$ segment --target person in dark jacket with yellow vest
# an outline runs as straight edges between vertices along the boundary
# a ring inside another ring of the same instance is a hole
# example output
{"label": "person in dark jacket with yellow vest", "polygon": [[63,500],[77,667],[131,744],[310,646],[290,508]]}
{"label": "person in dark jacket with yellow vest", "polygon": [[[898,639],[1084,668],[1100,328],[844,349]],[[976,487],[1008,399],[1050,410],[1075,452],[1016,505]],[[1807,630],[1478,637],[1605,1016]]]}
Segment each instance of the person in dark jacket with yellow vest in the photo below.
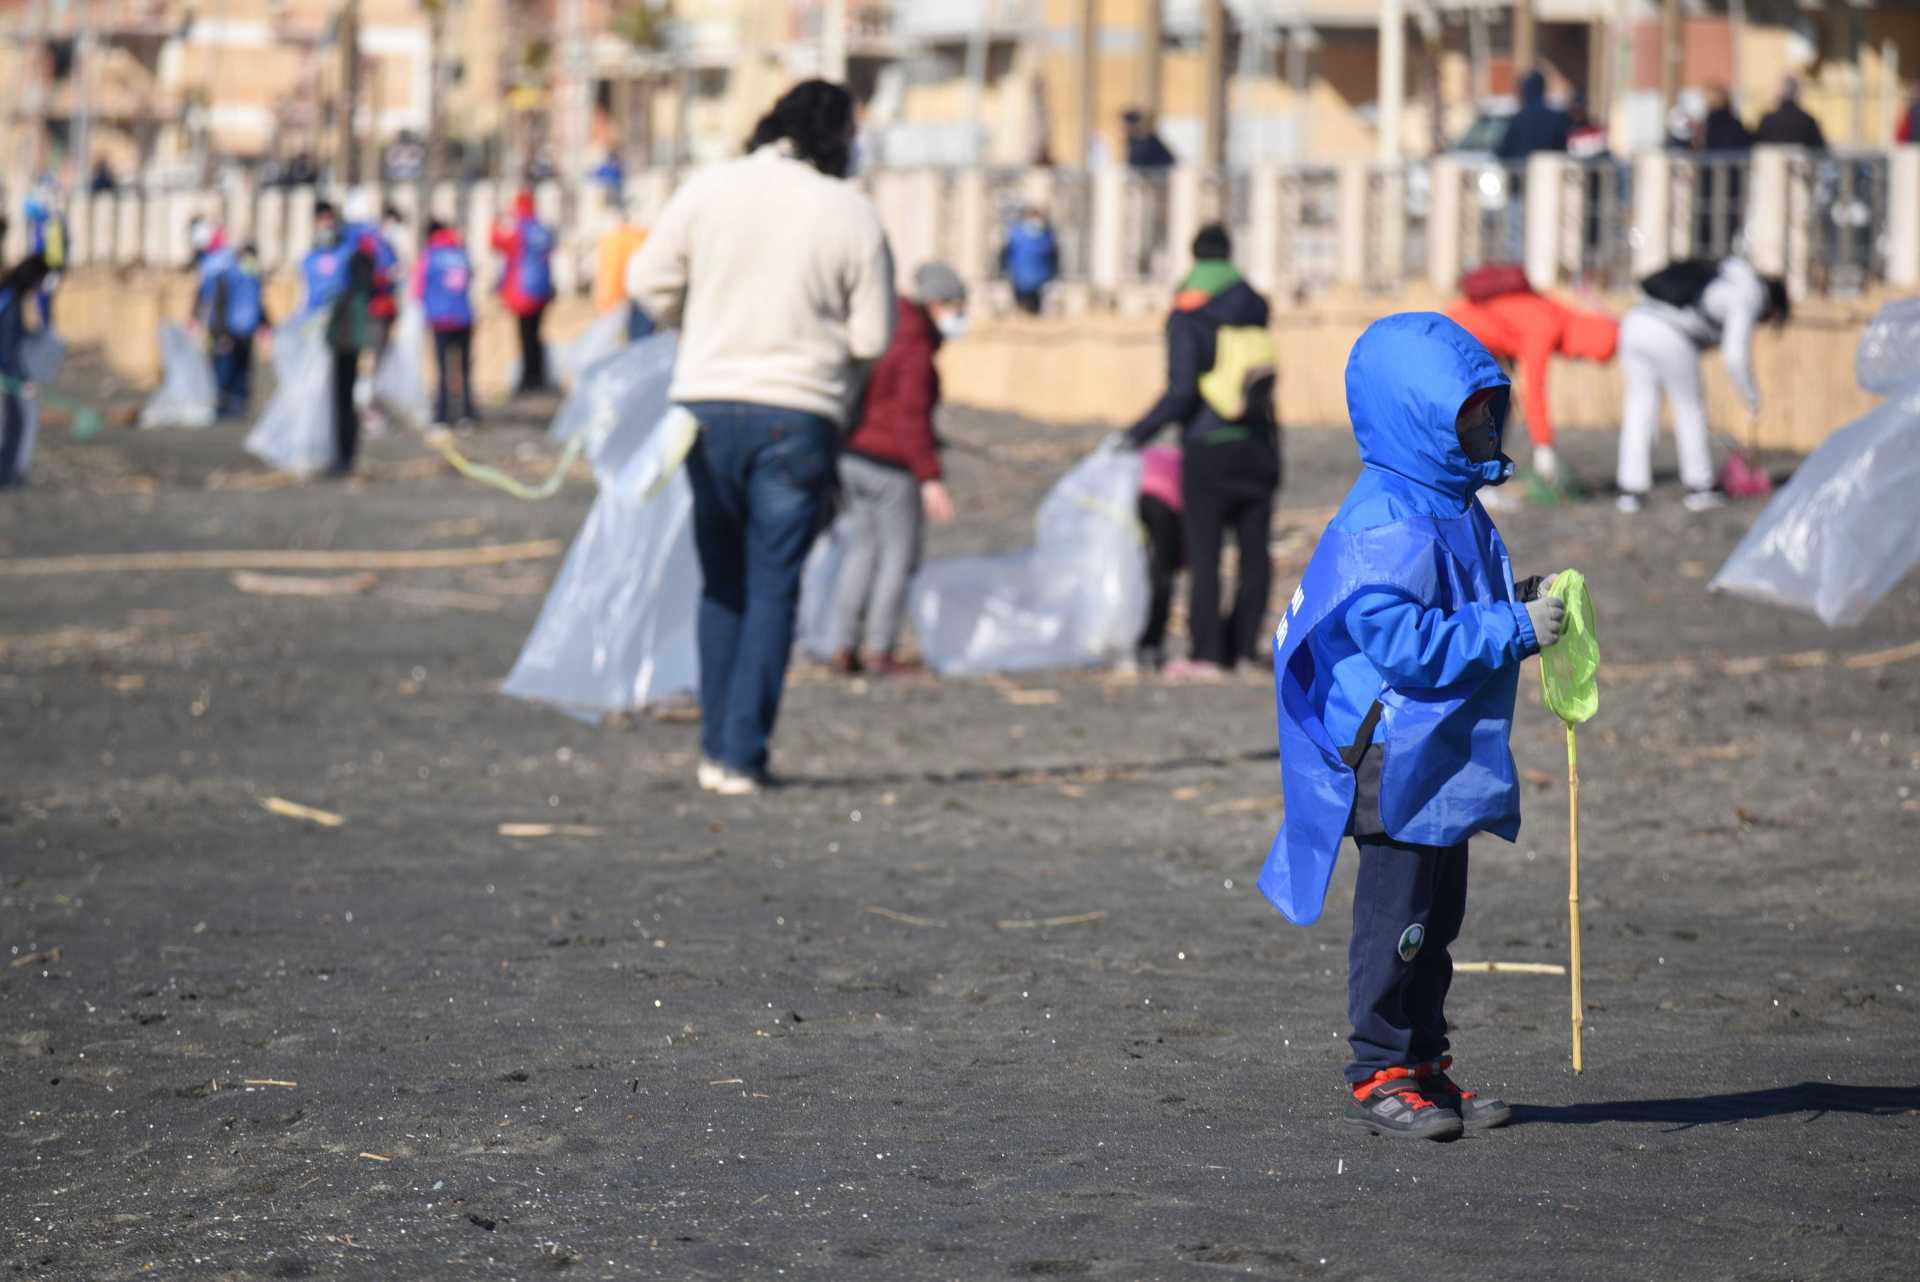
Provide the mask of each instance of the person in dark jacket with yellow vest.
{"label": "person in dark jacket with yellow vest", "polygon": [[[1223,226],[1204,226],[1193,243],[1194,265],[1181,286],[1167,322],[1168,378],[1164,395],[1125,435],[1128,445],[1142,448],[1169,424],[1182,428],[1182,493],[1190,592],[1191,659],[1167,666],[1169,680],[1217,680],[1243,658],[1263,668],[1267,661],[1263,622],[1272,579],[1268,547],[1273,506],[1281,479],[1279,429],[1274,409],[1275,354],[1268,302],[1247,284],[1230,261],[1231,242]],[[1230,612],[1221,613],[1221,546],[1230,531],[1239,549],[1239,575]]]}

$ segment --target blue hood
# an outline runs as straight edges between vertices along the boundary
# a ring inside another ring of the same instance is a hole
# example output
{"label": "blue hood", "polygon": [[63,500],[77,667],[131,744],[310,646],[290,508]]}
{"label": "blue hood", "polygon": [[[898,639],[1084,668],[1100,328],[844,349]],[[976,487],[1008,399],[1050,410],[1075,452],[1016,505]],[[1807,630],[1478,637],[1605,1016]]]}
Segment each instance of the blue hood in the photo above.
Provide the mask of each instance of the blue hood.
{"label": "blue hood", "polygon": [[1536,107],[1546,104],[1546,76],[1540,71],[1531,71],[1524,76],[1521,83],[1521,102],[1524,107]]}
{"label": "blue hood", "polygon": [[1459,409],[1474,392],[1497,388],[1494,412],[1504,434],[1510,384],[1491,355],[1469,332],[1441,313],[1399,313],[1373,323],[1354,345],[1345,372],[1348,408],[1362,464],[1445,496],[1461,511],[1481,486],[1501,483],[1512,474],[1513,464],[1504,455],[1485,463],[1471,463],[1458,441],[1455,424]]}

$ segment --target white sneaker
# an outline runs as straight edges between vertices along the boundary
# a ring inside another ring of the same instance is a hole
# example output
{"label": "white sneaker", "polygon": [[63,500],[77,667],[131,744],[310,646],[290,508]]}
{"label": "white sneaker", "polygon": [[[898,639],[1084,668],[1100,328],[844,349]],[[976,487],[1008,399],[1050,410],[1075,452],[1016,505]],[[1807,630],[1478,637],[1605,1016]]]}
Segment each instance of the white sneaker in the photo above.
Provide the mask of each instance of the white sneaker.
{"label": "white sneaker", "polygon": [[1683,505],[1689,512],[1702,513],[1722,508],[1726,505],[1726,498],[1716,490],[1691,490],[1683,500]]}
{"label": "white sneaker", "polygon": [[728,797],[743,797],[758,794],[763,786],[761,780],[752,775],[718,766],[719,774],[711,790],[719,796]]}
{"label": "white sneaker", "polygon": [[717,790],[722,779],[726,773],[725,768],[709,759],[702,758],[697,767],[696,776],[699,787],[704,791],[712,792]]}
{"label": "white sneaker", "polygon": [[1616,510],[1624,514],[1638,514],[1642,509],[1644,503],[1641,495],[1629,492],[1623,492],[1616,498]]}

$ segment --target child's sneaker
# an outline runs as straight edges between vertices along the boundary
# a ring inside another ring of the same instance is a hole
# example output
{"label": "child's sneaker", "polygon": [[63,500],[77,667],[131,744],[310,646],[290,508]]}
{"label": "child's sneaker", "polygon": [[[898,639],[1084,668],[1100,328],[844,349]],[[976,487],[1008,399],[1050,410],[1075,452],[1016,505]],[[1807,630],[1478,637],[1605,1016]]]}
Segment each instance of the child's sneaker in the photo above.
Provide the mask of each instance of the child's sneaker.
{"label": "child's sneaker", "polygon": [[1446,1073],[1453,1063],[1450,1056],[1416,1066],[1414,1072],[1420,1088],[1433,1101],[1457,1113],[1465,1130],[1489,1129],[1506,1124],[1512,1117],[1511,1107],[1502,1100],[1481,1096],[1454,1084]]}
{"label": "child's sneaker", "polygon": [[1463,1132],[1462,1114],[1437,1103],[1423,1091],[1413,1069],[1394,1067],[1376,1073],[1366,1081],[1351,1086],[1343,1117],[1346,1122],[1364,1127],[1373,1133],[1395,1137],[1447,1140],[1458,1138]]}

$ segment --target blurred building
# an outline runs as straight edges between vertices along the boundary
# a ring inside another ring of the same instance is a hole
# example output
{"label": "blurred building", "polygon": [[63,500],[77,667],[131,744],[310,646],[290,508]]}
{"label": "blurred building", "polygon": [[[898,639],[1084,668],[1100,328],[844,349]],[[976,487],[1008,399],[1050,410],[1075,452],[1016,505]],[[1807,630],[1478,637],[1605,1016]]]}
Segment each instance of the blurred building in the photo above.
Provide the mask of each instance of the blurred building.
{"label": "blurred building", "polygon": [[[207,182],[229,163],[276,173],[406,177],[431,152],[436,173],[579,176],[612,155],[626,171],[705,161],[737,151],[758,114],[785,85],[810,74],[844,75],[867,104],[863,145],[869,165],[1078,165],[1122,156],[1121,111],[1144,108],[1176,158],[1194,164],[1205,157],[1210,102],[1218,104],[1225,162],[1323,163],[1346,157],[1486,146],[1512,102],[1519,57],[1546,70],[1560,98],[1583,100],[1621,151],[1660,145],[1675,107],[1701,114],[1708,89],[1728,85],[1750,122],[1771,105],[1789,71],[1805,80],[1804,101],[1836,144],[1885,144],[1920,64],[1920,0],[1861,5],[1841,0],[1536,0],[1527,11],[1464,0],[924,0],[0,0],[1,167],[13,173],[58,170],[74,182],[101,160],[114,173]],[[1401,40],[1381,40],[1383,14],[1398,14]]]}

